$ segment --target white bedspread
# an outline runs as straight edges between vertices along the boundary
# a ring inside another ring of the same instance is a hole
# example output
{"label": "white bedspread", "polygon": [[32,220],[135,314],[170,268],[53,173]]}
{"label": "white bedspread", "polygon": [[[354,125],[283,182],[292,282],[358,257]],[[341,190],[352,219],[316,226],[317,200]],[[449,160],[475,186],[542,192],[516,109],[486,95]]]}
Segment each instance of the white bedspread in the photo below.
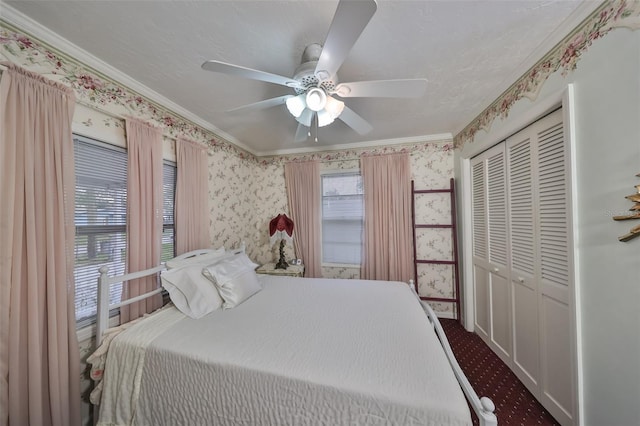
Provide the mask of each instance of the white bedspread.
{"label": "white bedspread", "polygon": [[443,425],[471,424],[470,414],[462,393],[437,338],[416,298],[406,284],[370,281],[313,279],[262,276],[264,289],[234,309],[216,311],[198,320],[168,314],[151,318],[121,334],[127,342],[112,346],[109,354],[120,367],[119,380],[109,380],[111,362],[105,371],[105,393],[116,397],[102,400],[100,424],[177,425]]}

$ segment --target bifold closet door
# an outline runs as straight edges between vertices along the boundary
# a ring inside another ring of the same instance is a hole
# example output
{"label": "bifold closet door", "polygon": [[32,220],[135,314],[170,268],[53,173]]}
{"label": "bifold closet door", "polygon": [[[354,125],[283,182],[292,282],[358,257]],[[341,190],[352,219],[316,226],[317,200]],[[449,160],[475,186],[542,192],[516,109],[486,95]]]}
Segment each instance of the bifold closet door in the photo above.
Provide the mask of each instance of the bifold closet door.
{"label": "bifold closet door", "polygon": [[573,424],[577,401],[575,385],[575,370],[576,350],[574,346],[575,338],[574,308],[571,296],[574,284],[572,251],[569,155],[562,120],[562,111],[558,111],[539,121],[536,129],[537,201],[537,239],[539,283],[539,295],[540,361],[541,374],[540,401],[561,424]]}
{"label": "bifold closet door", "polygon": [[488,345],[490,341],[489,298],[489,269],[487,241],[488,228],[487,224],[486,163],[484,156],[473,158],[471,166],[472,170],[472,202],[473,240],[472,249],[473,253],[474,305],[474,330]]}
{"label": "bifold closet door", "polygon": [[508,201],[511,262],[510,267],[513,325],[513,371],[561,424],[572,424],[575,405],[574,369],[575,365],[575,328],[572,321],[573,310],[570,301],[570,289],[573,285],[571,246],[569,159],[564,136],[562,110],[557,110],[506,140],[508,179]]}
{"label": "bifold closet door", "polygon": [[508,250],[508,234],[506,204],[506,177],[504,144],[500,144],[472,160],[474,210],[473,208],[474,232],[474,264],[476,326],[480,329],[479,333],[489,345],[508,364],[511,357],[511,331],[510,292],[508,274],[509,255]]}
{"label": "bifold closet door", "polygon": [[540,367],[538,302],[539,292],[536,270],[537,248],[535,241],[537,229],[535,218],[536,212],[534,177],[533,151],[535,143],[535,136],[529,127],[506,140],[508,179],[508,205],[510,237],[511,267],[511,284],[513,323],[513,371],[532,393],[538,394]]}
{"label": "bifold closet door", "polygon": [[561,424],[572,424],[577,410],[575,379],[576,360],[574,310],[572,299],[573,283],[569,155],[564,135],[562,110],[558,110],[537,121],[496,146],[471,159],[472,188],[473,262],[476,331],[509,366],[527,387]]}

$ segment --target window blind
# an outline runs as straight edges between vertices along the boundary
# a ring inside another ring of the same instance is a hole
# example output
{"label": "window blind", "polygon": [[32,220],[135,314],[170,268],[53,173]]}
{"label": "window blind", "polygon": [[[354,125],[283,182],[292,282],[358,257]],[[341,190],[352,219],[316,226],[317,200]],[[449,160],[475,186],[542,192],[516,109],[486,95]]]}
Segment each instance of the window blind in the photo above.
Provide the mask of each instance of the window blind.
{"label": "window blind", "polygon": [[[110,274],[121,274],[125,273],[126,255],[126,217],[127,195],[127,155],[125,150],[80,137],[74,137],[76,175],[75,214],[76,235],[75,240],[75,264],[74,271],[76,290],[75,309],[77,322],[79,327],[87,325],[95,320],[97,301],[97,283],[100,267],[108,266]],[[110,290],[110,301],[114,303],[120,300],[121,285],[115,283]]]}
{"label": "window blind", "polygon": [[350,173],[330,174],[322,175],[322,248],[323,262],[327,263],[348,264],[361,264],[362,240],[364,211],[363,200],[363,188],[361,175],[355,171]]}
{"label": "window blind", "polygon": [[167,261],[175,256],[175,242],[174,211],[175,188],[176,180],[176,163],[165,161],[163,165],[163,229],[162,240],[161,261]]}

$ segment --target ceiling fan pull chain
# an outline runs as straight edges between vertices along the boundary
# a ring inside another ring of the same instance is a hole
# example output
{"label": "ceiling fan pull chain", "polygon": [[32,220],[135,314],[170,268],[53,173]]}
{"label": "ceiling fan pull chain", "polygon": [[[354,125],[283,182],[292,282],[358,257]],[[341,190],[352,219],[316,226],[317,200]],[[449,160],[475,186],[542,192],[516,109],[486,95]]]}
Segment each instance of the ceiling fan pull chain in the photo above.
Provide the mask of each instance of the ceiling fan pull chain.
{"label": "ceiling fan pull chain", "polygon": [[317,144],[318,140],[318,115],[317,112],[314,116],[315,122],[315,141]]}

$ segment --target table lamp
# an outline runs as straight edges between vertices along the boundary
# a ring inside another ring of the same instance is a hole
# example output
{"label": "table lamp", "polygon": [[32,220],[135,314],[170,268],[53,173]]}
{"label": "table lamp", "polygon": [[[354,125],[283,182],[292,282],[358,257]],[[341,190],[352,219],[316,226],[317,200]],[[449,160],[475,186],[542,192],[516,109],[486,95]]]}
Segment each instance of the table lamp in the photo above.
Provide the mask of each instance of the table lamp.
{"label": "table lamp", "polygon": [[272,246],[276,241],[280,240],[279,259],[274,269],[288,269],[288,264],[285,259],[284,250],[285,242],[292,242],[292,240],[294,225],[293,221],[284,214],[280,214],[272,219],[269,224],[270,242]]}

